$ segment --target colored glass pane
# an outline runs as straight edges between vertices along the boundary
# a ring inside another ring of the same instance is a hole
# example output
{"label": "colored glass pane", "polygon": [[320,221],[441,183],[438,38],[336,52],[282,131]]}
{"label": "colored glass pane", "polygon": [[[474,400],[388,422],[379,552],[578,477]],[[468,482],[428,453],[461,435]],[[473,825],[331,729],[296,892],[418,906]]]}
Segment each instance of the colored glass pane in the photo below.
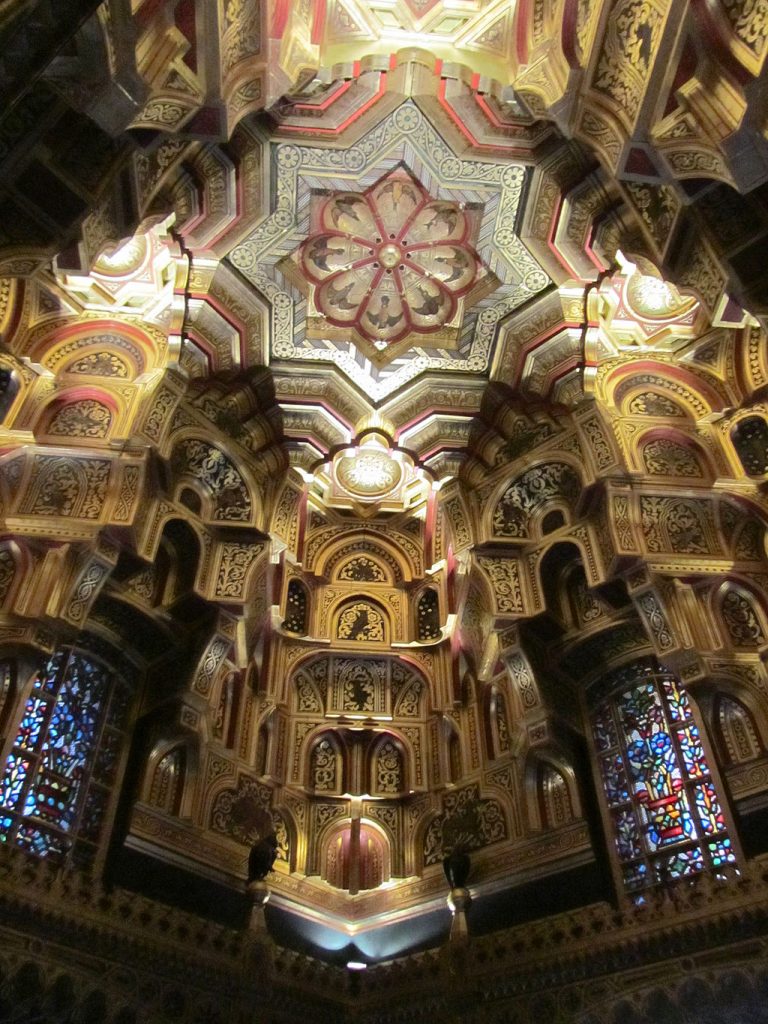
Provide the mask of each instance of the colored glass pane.
{"label": "colored glass pane", "polygon": [[704,863],[701,850],[697,845],[689,849],[677,852],[669,857],[658,861],[656,865],[656,876],[659,881],[674,880],[683,876],[696,873],[703,869]]}
{"label": "colored glass pane", "polygon": [[707,834],[711,834],[723,831],[725,827],[724,817],[716,796],[713,784],[709,782],[696,788],[696,806],[702,830]]}
{"label": "colored glass pane", "polygon": [[726,837],[717,842],[710,842],[707,847],[714,866],[720,867],[726,864],[735,862],[735,857],[733,853],[730,838]]}
{"label": "colored glass pane", "polygon": [[14,746],[24,749],[34,749],[37,745],[49,706],[48,702],[35,698],[31,698],[26,702],[24,714]]}
{"label": "colored glass pane", "polygon": [[708,774],[708,769],[697,729],[694,725],[688,725],[678,730],[677,735],[680,748],[686,770],[689,776],[696,777],[702,777]]}
{"label": "colored glass pane", "polygon": [[689,703],[686,695],[680,688],[676,680],[670,677],[665,677],[662,682],[664,691],[667,697],[668,707],[670,716],[673,721],[680,721],[690,717],[691,713]]}
{"label": "colored glass pane", "polygon": [[631,891],[645,887],[647,883],[647,865],[642,861],[638,861],[625,864],[623,871],[624,882],[627,889]]}
{"label": "colored glass pane", "polygon": [[17,754],[11,754],[7,761],[0,786],[0,802],[7,807],[14,807],[19,800],[25,778],[29,769],[29,762]]}
{"label": "colored glass pane", "polygon": [[621,858],[627,860],[639,857],[642,853],[640,835],[635,817],[627,808],[614,813],[613,818],[617,844]]}
{"label": "colored glass pane", "polygon": [[[109,792],[102,784],[98,769],[105,769],[105,782],[112,783],[123,737],[113,727],[114,722],[125,723],[129,699],[110,674],[78,652],[57,652],[34,682],[16,733],[14,747],[6,762],[0,782],[0,804],[9,811],[2,819],[3,840],[11,840],[40,856],[67,857],[74,849],[71,835],[84,831],[89,842],[80,845],[80,863],[98,837]],[[91,778],[96,767],[98,782]]]}
{"label": "colored glass pane", "polygon": [[692,838],[695,833],[685,794],[681,794],[677,797],[673,796],[642,806],[640,811],[645,823],[644,832],[649,850],[655,851],[662,847],[674,844],[685,838]]}
{"label": "colored glass pane", "polygon": [[603,774],[606,793],[610,804],[624,803],[628,798],[628,789],[621,756],[615,754],[602,759]]}
{"label": "colored glass pane", "polygon": [[646,663],[621,670],[597,687],[602,696],[594,710],[593,728],[603,786],[611,814],[612,829],[626,887],[637,891],[653,881],[668,881],[734,860],[722,809],[719,802],[690,704],[682,688],[670,673]]}

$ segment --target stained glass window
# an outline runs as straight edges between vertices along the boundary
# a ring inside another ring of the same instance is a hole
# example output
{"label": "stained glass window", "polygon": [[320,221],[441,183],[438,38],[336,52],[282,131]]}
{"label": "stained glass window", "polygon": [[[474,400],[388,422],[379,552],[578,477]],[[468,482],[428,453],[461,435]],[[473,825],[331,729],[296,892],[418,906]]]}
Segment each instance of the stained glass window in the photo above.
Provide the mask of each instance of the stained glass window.
{"label": "stained glass window", "polygon": [[625,886],[631,892],[710,869],[716,872],[735,859],[723,814],[688,699],[672,673],[648,662],[623,669],[602,682],[592,717],[594,742]]}
{"label": "stained glass window", "polygon": [[76,651],[58,650],[34,680],[25,702],[12,747],[0,778],[0,840],[17,844],[38,855],[87,863],[95,852],[119,758],[128,707],[128,694],[109,672]]}

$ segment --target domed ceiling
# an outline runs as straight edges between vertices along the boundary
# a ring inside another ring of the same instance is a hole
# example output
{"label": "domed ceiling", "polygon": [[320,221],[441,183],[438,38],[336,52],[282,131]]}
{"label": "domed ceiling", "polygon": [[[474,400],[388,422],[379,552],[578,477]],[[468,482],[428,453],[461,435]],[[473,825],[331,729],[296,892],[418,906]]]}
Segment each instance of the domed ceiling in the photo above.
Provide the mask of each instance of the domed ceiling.
{"label": "domed ceiling", "polygon": [[507,160],[462,160],[412,101],[405,101],[344,150],[314,142],[303,145],[275,140],[270,144],[278,203],[274,212],[228,254],[229,262],[273,303],[269,360],[278,377],[286,364],[333,365],[373,409],[428,372],[453,375],[488,374],[497,323],[545,290],[551,280],[520,239],[517,227],[524,213],[526,169]]}
{"label": "domed ceiling", "polygon": [[[0,492],[41,585],[19,588],[19,613],[131,657],[146,675],[119,845],[123,854],[166,862],[241,896],[250,844],[274,831],[278,847],[272,903],[320,947],[387,927],[402,930],[371,959],[435,938],[431,913],[446,910],[441,859],[453,843],[472,846],[477,885],[489,897],[507,886],[587,876],[609,887],[599,826],[578,785],[579,683],[608,656],[663,657],[695,678],[703,635],[721,658],[717,628],[678,627],[713,578],[717,587],[740,559],[745,579],[764,589],[762,534],[722,481],[757,503],[763,481],[744,481],[729,430],[768,382],[764,337],[709,227],[699,231],[705,170],[732,184],[749,169],[721,140],[701,143],[703,99],[663,71],[650,86],[654,48],[675,16],[660,4],[562,5],[436,0],[279,0],[274,4],[134,4],[118,32],[102,18],[54,61],[46,80],[81,115],[127,145],[124,162],[56,252],[4,242],[0,324],[15,361]],[[685,39],[673,27],[665,49],[685,85]],[[741,262],[752,252],[748,223],[722,239]],[[694,24],[686,28],[705,71],[709,61]],[[563,549],[574,564],[558,577]]]}

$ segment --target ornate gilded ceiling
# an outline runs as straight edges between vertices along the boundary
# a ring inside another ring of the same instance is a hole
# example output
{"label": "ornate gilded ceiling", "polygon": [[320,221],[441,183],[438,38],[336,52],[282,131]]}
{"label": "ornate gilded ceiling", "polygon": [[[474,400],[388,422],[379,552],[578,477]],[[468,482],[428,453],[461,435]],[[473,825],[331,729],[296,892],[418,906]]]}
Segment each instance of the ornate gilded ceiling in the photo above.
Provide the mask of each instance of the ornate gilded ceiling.
{"label": "ornate gilded ceiling", "polygon": [[312,364],[335,366],[375,408],[424,373],[488,374],[497,324],[549,286],[550,279],[522,242],[516,229],[524,213],[526,170],[505,160],[460,158],[413,102],[407,100],[345,150],[318,144],[273,143],[276,209],[228,254],[229,261],[273,304],[269,361],[279,377],[286,363],[308,370]]}
{"label": "ornate gilded ceiling", "polygon": [[[0,494],[10,538],[0,544],[6,636],[35,650],[88,640],[101,656],[128,660],[147,680],[137,712],[146,741],[130,766],[137,783],[122,823],[127,847],[234,886],[243,881],[248,844],[273,827],[279,844],[274,903],[351,935],[443,906],[441,857],[454,836],[469,832],[479,884],[491,889],[607,862],[582,786],[577,743],[588,743],[577,692],[608,662],[658,655],[694,686],[723,664],[755,694],[765,683],[764,452],[760,425],[768,376],[765,334],[744,307],[749,291],[733,268],[751,263],[761,218],[721,216],[726,185],[758,178],[766,125],[756,112],[762,50],[729,48],[741,75],[706,94],[712,62],[693,9],[683,18],[671,4],[409,0],[196,4],[108,2],[46,70],[48,135],[35,135],[45,96],[26,112],[30,144],[13,158],[31,173],[8,178],[9,235],[2,237],[3,424]],[[76,161],[77,135],[53,131],[66,109],[126,147],[122,157]],[[53,174],[80,200],[67,221],[46,194]],[[723,771],[747,792],[746,770],[723,759]],[[741,31],[720,18],[715,42]]]}

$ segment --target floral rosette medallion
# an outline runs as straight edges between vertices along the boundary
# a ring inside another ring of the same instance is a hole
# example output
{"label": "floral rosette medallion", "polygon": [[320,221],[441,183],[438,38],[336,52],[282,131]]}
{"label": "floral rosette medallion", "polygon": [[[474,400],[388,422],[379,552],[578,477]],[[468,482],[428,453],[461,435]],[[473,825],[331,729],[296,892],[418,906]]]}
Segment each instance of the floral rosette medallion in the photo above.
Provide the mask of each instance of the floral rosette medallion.
{"label": "floral rosette medallion", "polygon": [[330,326],[349,329],[380,353],[412,336],[443,335],[432,340],[433,345],[445,342],[446,329],[458,316],[461,300],[470,292],[485,269],[469,240],[472,226],[466,212],[456,203],[433,199],[414,179],[402,172],[394,172],[363,193],[339,192],[328,198],[319,211],[319,226],[301,246],[300,264],[305,276],[314,286],[314,307]]}

